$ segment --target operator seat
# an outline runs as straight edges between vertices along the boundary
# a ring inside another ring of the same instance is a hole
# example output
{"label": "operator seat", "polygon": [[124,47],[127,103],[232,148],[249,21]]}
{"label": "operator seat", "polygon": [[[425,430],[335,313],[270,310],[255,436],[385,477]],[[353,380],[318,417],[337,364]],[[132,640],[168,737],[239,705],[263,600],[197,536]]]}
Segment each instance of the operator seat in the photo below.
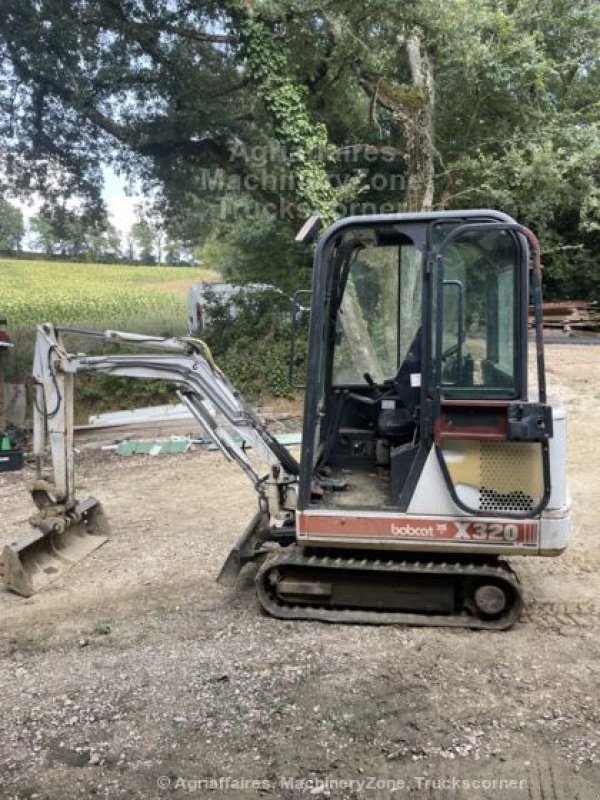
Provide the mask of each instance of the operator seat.
{"label": "operator seat", "polygon": [[411,385],[411,374],[421,374],[421,328],[419,328],[410,346],[406,356],[391,384],[392,398],[396,404],[394,408],[382,408],[378,414],[377,425],[377,432],[380,437],[388,440],[394,445],[408,442],[413,438],[415,429],[415,411],[420,399],[420,387]]}

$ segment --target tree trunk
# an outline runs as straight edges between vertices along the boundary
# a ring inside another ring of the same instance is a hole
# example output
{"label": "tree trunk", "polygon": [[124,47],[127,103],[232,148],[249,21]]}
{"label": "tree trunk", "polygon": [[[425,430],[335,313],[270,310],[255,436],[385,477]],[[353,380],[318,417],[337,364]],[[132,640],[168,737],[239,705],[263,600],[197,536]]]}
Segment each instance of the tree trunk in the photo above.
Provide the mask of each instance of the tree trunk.
{"label": "tree trunk", "polygon": [[434,170],[436,150],[434,145],[435,101],[433,68],[425,47],[419,35],[414,31],[409,37],[398,37],[398,42],[406,51],[411,80],[410,85],[404,86],[380,77],[363,63],[357,67],[359,83],[373,96],[376,103],[390,111],[402,127],[405,141],[406,189],[404,206],[407,211],[424,211],[432,209],[434,196]]}
{"label": "tree trunk", "polygon": [[406,198],[406,207],[408,211],[423,211],[432,209],[434,192],[434,116],[435,106],[433,73],[430,61],[419,37],[415,33],[405,41],[413,88],[422,98],[422,105],[416,105],[408,114],[406,109],[402,109],[397,116],[403,126],[406,145],[407,187]]}

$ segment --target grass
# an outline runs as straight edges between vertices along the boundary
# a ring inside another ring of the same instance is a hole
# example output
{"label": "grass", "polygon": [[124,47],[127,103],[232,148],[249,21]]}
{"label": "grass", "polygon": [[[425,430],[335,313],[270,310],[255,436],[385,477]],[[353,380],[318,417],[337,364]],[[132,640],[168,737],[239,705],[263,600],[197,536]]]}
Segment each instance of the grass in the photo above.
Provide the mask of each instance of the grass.
{"label": "grass", "polygon": [[103,323],[112,328],[114,320],[171,319],[177,315],[185,323],[187,290],[190,285],[201,280],[213,280],[218,276],[212,271],[198,268],[138,266],[10,260],[0,260],[0,317],[8,320],[9,330],[32,326],[48,320],[65,323]]}
{"label": "grass", "polygon": [[91,635],[96,636],[101,636],[110,634],[111,630],[111,624],[109,621],[101,620],[97,621],[94,627],[91,632]]}
{"label": "grass", "polygon": [[[117,265],[0,259],[0,318],[6,318],[14,349],[9,352],[3,368],[6,381],[19,383],[27,380],[31,372],[36,326],[45,321],[105,329],[125,330],[160,335],[182,334],[187,332],[187,296],[189,285],[204,280],[214,280],[219,276],[213,271],[197,268]],[[76,408],[97,412],[114,408],[127,408],[154,402],[165,402],[170,395],[163,386],[157,389],[156,382],[130,381],[101,374],[97,376],[81,376],[76,383]],[[91,339],[70,335],[67,345],[70,350],[91,353],[106,351],[106,346]]]}

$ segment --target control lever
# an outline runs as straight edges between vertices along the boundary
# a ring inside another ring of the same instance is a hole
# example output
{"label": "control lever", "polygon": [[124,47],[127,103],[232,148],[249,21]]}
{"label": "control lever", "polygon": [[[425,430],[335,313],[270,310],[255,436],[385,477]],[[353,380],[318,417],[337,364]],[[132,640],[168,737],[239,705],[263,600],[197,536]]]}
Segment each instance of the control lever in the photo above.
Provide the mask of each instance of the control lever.
{"label": "control lever", "polygon": [[375,383],[372,377],[369,372],[365,372],[363,376],[366,382],[373,391],[377,388]]}

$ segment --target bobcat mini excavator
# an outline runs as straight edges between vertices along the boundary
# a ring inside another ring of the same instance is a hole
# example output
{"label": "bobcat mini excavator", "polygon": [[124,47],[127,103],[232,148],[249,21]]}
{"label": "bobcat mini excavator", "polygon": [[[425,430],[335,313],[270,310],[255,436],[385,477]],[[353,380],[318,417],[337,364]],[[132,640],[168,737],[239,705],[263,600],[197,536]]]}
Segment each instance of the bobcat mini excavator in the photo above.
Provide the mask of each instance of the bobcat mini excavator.
{"label": "bobcat mini excavator", "polygon": [[[38,509],[32,534],[5,547],[0,566],[7,587],[26,596],[108,539],[109,527],[99,502],[91,497],[78,502],[74,493],[73,438],[73,379],[78,372],[167,380],[223,454],[237,463],[256,487],[258,510],[224,564],[218,581],[231,585],[244,565],[256,561],[256,590],[264,610],[278,618],[360,623],[395,623],[507,629],[520,617],[522,596],[517,577],[503,556],[558,556],[568,544],[570,503],[565,482],[565,412],[547,405],[542,339],[540,250],[533,234],[505,214],[488,210],[363,216],[340,219],[321,235],[316,248],[311,305],[307,381],[300,463],[273,437],[214,363],[203,341],[192,338],[163,338],[111,331],[77,331],[156,353],[89,355],[69,352],[64,343],[69,330],[46,323],[38,328],[35,362],[34,448],[40,469],[31,492]],[[531,297],[535,321],[535,356],[531,377],[528,368],[528,305]],[[40,467],[47,439],[51,450],[54,477],[45,479]]]}

